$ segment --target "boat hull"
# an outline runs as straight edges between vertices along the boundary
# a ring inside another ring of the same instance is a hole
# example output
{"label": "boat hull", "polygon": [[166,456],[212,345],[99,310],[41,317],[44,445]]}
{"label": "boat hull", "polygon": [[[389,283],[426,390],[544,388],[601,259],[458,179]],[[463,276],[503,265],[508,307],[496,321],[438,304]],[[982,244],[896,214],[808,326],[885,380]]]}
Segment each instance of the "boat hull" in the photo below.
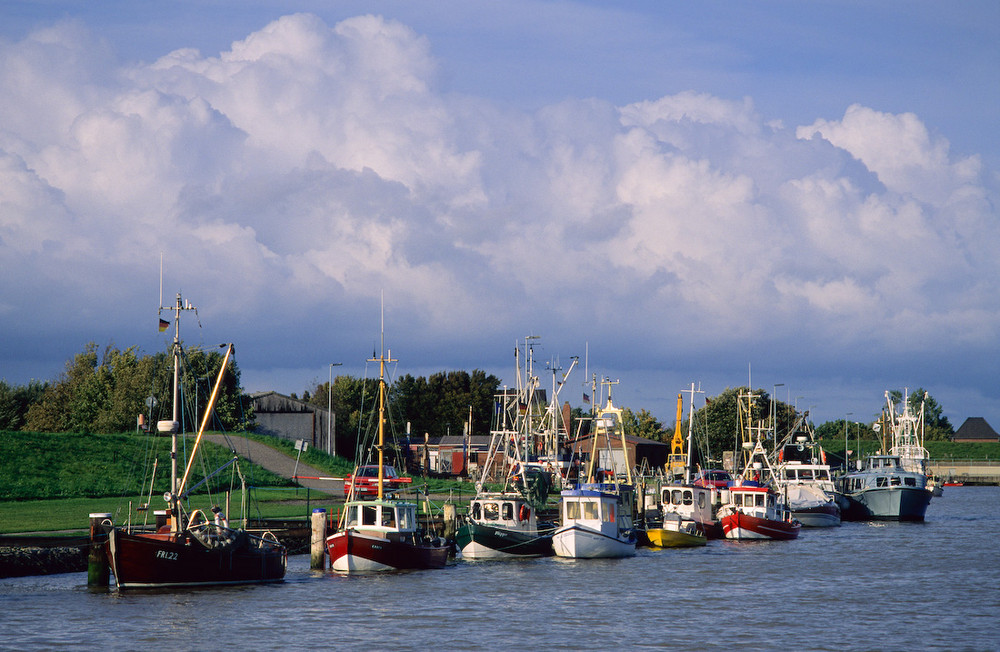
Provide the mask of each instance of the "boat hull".
{"label": "boat hull", "polygon": [[208,586],[277,582],[283,580],[287,563],[287,552],[283,545],[264,541],[261,546],[252,545],[245,534],[232,545],[221,548],[207,548],[190,536],[175,537],[168,534],[130,534],[115,527],[108,531],[106,550],[107,558],[119,589]]}
{"label": "boat hull", "polygon": [[548,533],[536,533],[526,532],[476,523],[466,523],[457,530],[456,541],[464,558],[478,560],[495,560],[547,556],[551,556],[553,552],[551,529]]}
{"label": "boat hull", "polygon": [[580,525],[576,524],[558,528],[552,538],[552,545],[556,556],[567,558],[618,558],[634,556],[636,552],[636,542],[633,538],[626,539],[609,536],[600,532]]}
{"label": "boat hull", "polygon": [[661,528],[652,528],[646,530],[646,535],[651,546],[660,548],[689,547],[702,546],[707,544],[707,537],[701,534],[680,531]]}
{"label": "boat hull", "polygon": [[797,522],[790,522],[754,516],[737,511],[722,518],[722,524],[725,534],[725,538],[735,540],[789,540],[797,538],[802,525]]}
{"label": "boat hull", "polygon": [[792,516],[797,520],[805,527],[833,527],[841,525],[842,518],[840,509],[834,501],[829,503],[807,507],[798,507],[793,504],[791,507]]}
{"label": "boat hull", "polygon": [[847,506],[841,518],[852,521],[880,520],[923,521],[927,507],[931,498],[931,493],[922,487],[895,486],[869,489],[851,494],[842,494],[846,499]]}
{"label": "boat hull", "polygon": [[418,543],[350,530],[344,530],[331,535],[327,540],[327,548],[333,570],[344,572],[375,572],[401,570],[430,569],[442,568],[446,565],[449,552],[449,546]]}

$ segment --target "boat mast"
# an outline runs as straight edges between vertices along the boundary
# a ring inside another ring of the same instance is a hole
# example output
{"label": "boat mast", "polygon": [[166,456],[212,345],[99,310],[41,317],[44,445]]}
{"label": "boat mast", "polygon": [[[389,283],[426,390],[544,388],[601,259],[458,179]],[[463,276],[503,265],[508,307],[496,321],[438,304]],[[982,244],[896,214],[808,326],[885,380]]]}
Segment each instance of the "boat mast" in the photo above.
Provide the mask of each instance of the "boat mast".
{"label": "boat mast", "polygon": [[693,417],[694,413],[693,402],[694,393],[703,393],[700,389],[696,391],[693,381],[689,390],[690,394],[689,417],[687,440],[687,451],[684,483],[689,484],[691,480],[690,473],[691,469],[693,430]]}
{"label": "boat mast", "polygon": [[396,362],[391,357],[390,351],[387,358],[384,342],[384,304],[383,302],[381,320],[382,324],[380,338],[380,353],[377,359],[373,357],[369,362],[380,362],[379,385],[378,446],[378,469],[377,496],[378,500],[382,500],[384,496],[384,444],[385,404],[387,383],[385,379],[385,363],[390,362]]}
{"label": "boat mast", "polygon": [[160,306],[158,314],[165,310],[172,310],[174,314],[174,333],[172,345],[173,371],[172,420],[170,425],[171,439],[171,452],[170,456],[171,470],[170,489],[166,497],[171,515],[171,532],[177,534],[180,530],[179,482],[178,473],[178,433],[180,429],[180,368],[181,348],[179,332],[180,316],[183,311],[196,311],[197,309],[188,302],[183,301],[179,291],[176,296],[175,306]]}

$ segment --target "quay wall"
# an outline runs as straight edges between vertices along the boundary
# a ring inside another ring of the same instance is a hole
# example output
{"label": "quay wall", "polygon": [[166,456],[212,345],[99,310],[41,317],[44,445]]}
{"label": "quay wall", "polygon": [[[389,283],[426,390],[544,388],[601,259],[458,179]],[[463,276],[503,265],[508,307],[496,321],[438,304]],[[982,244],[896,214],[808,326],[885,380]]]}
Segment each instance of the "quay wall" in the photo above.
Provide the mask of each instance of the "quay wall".
{"label": "quay wall", "polygon": [[975,484],[986,484],[995,485],[1000,484],[1000,461],[962,460],[937,460],[928,462],[928,471],[933,475],[946,480],[952,480]]}

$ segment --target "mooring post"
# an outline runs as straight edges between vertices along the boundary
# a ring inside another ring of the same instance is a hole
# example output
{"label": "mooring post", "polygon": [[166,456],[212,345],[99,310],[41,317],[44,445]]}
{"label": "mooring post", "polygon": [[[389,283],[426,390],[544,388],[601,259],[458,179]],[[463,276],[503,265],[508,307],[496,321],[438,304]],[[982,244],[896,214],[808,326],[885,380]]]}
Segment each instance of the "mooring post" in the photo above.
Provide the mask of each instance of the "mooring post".
{"label": "mooring post", "polygon": [[325,569],[325,541],[327,516],[325,508],[317,508],[312,511],[311,520],[311,569],[317,569],[321,570]]}
{"label": "mooring post", "polygon": [[457,532],[457,509],[455,504],[451,502],[446,502],[443,506],[443,514],[444,528],[443,535],[446,540],[450,541],[454,540]]}
{"label": "mooring post", "polygon": [[88,587],[107,587],[110,579],[110,568],[105,551],[107,536],[102,523],[112,517],[112,513],[89,513],[89,520],[90,529],[89,540],[88,563]]}

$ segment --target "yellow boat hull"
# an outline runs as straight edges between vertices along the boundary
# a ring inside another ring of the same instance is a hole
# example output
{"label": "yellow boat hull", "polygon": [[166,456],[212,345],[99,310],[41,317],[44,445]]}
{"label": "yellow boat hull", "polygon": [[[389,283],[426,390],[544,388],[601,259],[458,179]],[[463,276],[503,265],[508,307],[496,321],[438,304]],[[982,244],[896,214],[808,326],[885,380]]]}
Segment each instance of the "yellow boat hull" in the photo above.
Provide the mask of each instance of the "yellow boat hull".
{"label": "yellow boat hull", "polygon": [[681,531],[658,528],[654,528],[646,531],[651,546],[662,548],[685,547],[704,546],[707,542],[707,537],[699,533],[692,533]]}

